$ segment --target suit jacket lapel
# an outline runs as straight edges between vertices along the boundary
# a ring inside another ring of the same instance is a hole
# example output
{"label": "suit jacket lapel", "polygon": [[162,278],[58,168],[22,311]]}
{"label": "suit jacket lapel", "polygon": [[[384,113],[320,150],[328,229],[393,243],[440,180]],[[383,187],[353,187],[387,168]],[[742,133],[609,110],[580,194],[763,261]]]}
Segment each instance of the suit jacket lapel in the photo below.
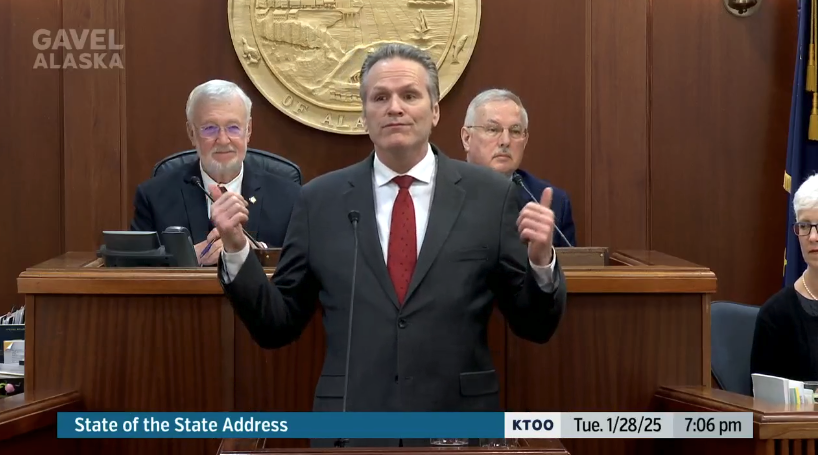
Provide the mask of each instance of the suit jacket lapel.
{"label": "suit jacket lapel", "polygon": [[427,227],[414,273],[407,292],[404,305],[408,304],[414,292],[423,280],[445,242],[460,212],[465,196],[465,191],[457,185],[461,177],[459,173],[455,170],[446,156],[433,148],[438,158],[437,173],[435,179],[435,185]]}
{"label": "suit jacket lapel", "polygon": [[248,169],[245,165],[241,191],[243,196],[249,203],[248,207],[249,213],[246,230],[258,240],[262,202],[261,181],[255,173]]}
{"label": "suit jacket lapel", "polygon": [[[181,190],[190,230],[194,243],[198,243],[206,239],[209,232],[209,219],[207,215],[207,208],[205,196],[201,189],[192,183],[185,183],[183,180]],[[194,161],[184,175],[186,178],[190,176],[195,176],[201,179],[201,174],[199,166],[199,161]]]}
{"label": "suit jacket lapel", "polygon": [[400,308],[395,289],[387,270],[379,238],[375,210],[372,174],[372,169],[374,153],[370,157],[352,168],[349,180],[349,187],[344,193],[347,212],[354,210],[360,212],[360,219],[358,225],[359,252],[374,273],[375,277],[396,308]]}

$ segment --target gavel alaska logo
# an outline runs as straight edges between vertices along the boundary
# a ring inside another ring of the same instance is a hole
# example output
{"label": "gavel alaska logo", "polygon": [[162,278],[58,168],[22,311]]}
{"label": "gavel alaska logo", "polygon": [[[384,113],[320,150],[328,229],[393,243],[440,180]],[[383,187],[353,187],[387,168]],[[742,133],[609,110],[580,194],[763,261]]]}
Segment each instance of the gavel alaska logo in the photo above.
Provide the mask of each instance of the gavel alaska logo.
{"label": "gavel alaska logo", "polygon": [[36,57],[33,69],[124,69],[119,51],[125,46],[116,42],[114,29],[60,29],[55,32],[45,29],[39,29],[33,35],[33,46],[40,51]]}
{"label": "gavel alaska logo", "polygon": [[441,96],[445,96],[461,76],[472,54],[479,31],[481,0],[228,0],[229,25],[234,47],[246,73],[266,99],[283,112],[302,123],[324,131],[345,134],[365,134],[360,95],[360,70],[366,56],[382,44],[389,42],[401,42],[414,45],[428,52],[438,64]]}

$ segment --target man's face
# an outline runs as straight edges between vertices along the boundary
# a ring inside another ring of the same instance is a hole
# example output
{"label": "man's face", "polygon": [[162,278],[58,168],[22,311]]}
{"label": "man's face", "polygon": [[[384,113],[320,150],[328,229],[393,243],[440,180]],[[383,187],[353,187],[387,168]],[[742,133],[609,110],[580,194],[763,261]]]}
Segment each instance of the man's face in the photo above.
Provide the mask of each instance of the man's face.
{"label": "man's face", "polygon": [[221,176],[231,176],[238,173],[245,156],[251,133],[251,121],[247,118],[246,107],[240,98],[237,96],[232,99],[224,101],[216,101],[204,100],[198,102],[194,111],[193,124],[188,124],[188,134],[192,143],[197,150],[204,169],[214,179]]}
{"label": "man's face", "polygon": [[424,67],[417,62],[396,58],[379,61],[368,73],[365,81],[366,89],[363,115],[369,135],[377,150],[410,150],[427,142],[432,130],[439,120],[439,105],[432,102],[427,86],[428,76]]}
{"label": "man's face", "polygon": [[461,138],[466,155],[467,161],[480,165],[490,167],[499,172],[509,175],[518,169],[523,157],[528,138],[528,134],[523,125],[520,107],[510,100],[488,102],[477,109],[474,125],[466,125],[461,130]]}

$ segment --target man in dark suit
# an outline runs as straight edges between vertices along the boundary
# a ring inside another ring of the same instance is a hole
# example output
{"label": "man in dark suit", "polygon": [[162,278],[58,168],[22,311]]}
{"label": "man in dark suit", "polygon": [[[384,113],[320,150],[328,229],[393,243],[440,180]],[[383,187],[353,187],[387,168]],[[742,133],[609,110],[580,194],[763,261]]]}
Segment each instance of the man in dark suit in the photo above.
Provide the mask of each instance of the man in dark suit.
{"label": "man in dark suit", "polygon": [[523,157],[529,136],[528,127],[528,115],[519,97],[510,91],[502,89],[489,89],[477,95],[469,105],[461,132],[461,137],[467,161],[491,168],[510,178],[514,178],[515,172],[519,177],[520,187],[518,193],[520,209],[533,200],[528,191],[538,198],[546,188],[552,188],[553,194],[551,209],[555,215],[558,231],[553,242],[555,247],[577,246],[576,235],[569,195],[563,190],[553,186],[548,181],[539,179],[519,167]]}
{"label": "man in dark suit", "polygon": [[161,232],[169,226],[185,226],[190,231],[200,265],[215,265],[222,250],[222,242],[217,231],[210,221],[211,203],[200,188],[190,182],[190,177],[198,177],[206,188],[212,185],[221,185],[227,190],[242,195],[249,213],[246,229],[258,241],[269,247],[282,247],[292,210],[301,187],[296,183],[253,167],[244,161],[251,132],[251,102],[244,92],[233,82],[213,80],[196,87],[191,93],[187,105],[187,131],[192,144],[197,150],[200,159],[172,171],[150,179],[137,187],[134,203],[135,211],[130,230],[153,231]]}
{"label": "man in dark suit", "polygon": [[[566,303],[565,279],[552,246],[553,213],[548,207],[552,192],[545,190],[542,203],[532,203],[518,211],[516,188],[511,181],[488,169],[451,159],[427,140],[439,117],[439,89],[436,65],[425,52],[406,44],[389,44],[368,55],[362,67],[361,92],[365,124],[376,150],[360,163],[320,176],[304,186],[295,208],[276,273],[270,282],[240,231],[247,212],[238,195],[223,193],[213,206],[213,221],[224,241],[224,252],[218,266],[225,294],[259,346],[276,349],[297,339],[321,301],[328,348],[312,408],[317,411],[343,411],[349,317],[353,322],[346,411],[500,411],[499,382],[488,346],[487,327],[495,299],[514,333],[532,342],[545,343],[555,333]],[[356,252],[358,256],[353,312],[350,308]],[[397,445],[399,441],[377,441],[377,445]],[[360,249],[354,249],[356,228]],[[365,445],[365,441],[351,441],[351,445]]]}

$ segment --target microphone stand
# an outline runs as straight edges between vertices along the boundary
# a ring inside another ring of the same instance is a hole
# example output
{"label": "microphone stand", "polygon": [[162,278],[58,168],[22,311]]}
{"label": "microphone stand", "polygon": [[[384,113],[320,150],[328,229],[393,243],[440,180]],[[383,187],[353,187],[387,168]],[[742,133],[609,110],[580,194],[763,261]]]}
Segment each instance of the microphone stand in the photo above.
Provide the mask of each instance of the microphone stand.
{"label": "microphone stand", "polygon": [[[347,348],[345,365],[344,386],[342,412],[346,412],[348,390],[350,359],[353,322],[353,315],[355,290],[357,269],[358,247],[358,239],[357,226],[360,216],[359,212],[354,210],[349,212],[348,217],[353,226],[354,238],[354,251],[350,300],[348,321]],[[334,447],[339,448],[344,448],[349,442],[349,438],[338,438],[335,442]]]}

